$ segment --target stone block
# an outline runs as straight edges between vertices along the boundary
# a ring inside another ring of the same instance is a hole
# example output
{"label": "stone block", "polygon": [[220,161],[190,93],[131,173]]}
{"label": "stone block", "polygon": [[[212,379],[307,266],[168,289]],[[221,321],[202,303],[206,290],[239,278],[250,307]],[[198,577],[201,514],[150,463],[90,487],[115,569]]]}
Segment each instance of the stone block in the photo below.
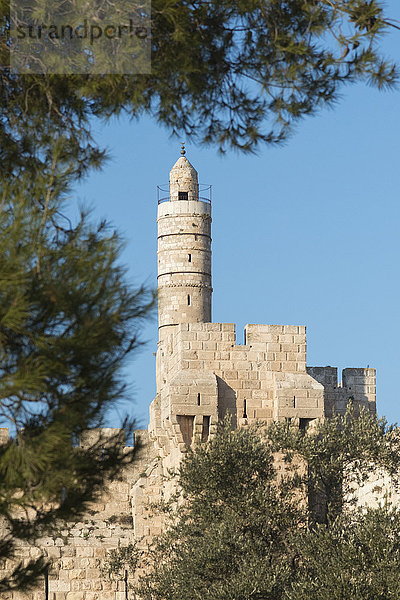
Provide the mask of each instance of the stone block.
{"label": "stone block", "polygon": [[49,591],[52,592],[69,592],[71,589],[71,583],[70,581],[62,580],[54,580],[50,579],[49,582]]}
{"label": "stone block", "polygon": [[256,418],[259,419],[271,419],[272,417],[272,409],[270,408],[257,408],[256,411]]}
{"label": "stone block", "polygon": [[235,331],[236,327],[234,323],[222,323],[221,326],[222,331],[224,332],[228,332],[235,333]]}
{"label": "stone block", "polygon": [[234,362],[234,364],[235,367],[238,371],[243,370],[251,370],[251,365],[249,362],[242,360],[241,360]]}
{"label": "stone block", "polygon": [[87,546],[83,546],[79,545],[76,549],[76,556],[79,557],[93,557],[94,553],[93,547]]}
{"label": "stone block", "polygon": [[283,328],[283,330],[285,334],[298,334],[299,332],[299,326],[289,325],[284,325]]}
{"label": "stone block", "polygon": [[203,341],[203,346],[204,350],[211,350],[215,353],[217,349],[217,342],[215,341],[205,341],[204,343]]}
{"label": "stone block", "polygon": [[210,339],[210,334],[207,332],[199,331],[197,334],[196,339],[203,342],[211,340]]}
{"label": "stone block", "polygon": [[243,381],[243,388],[245,389],[252,390],[256,390],[260,389],[261,385],[261,382],[257,380],[245,380],[247,381]]}

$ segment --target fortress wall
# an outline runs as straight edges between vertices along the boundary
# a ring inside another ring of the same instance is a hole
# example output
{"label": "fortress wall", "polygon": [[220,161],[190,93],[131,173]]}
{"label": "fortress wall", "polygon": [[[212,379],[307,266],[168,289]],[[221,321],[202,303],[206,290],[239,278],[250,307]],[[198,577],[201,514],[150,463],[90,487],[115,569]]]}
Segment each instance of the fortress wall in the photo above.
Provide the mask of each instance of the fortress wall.
{"label": "fortress wall", "polygon": [[181,350],[181,369],[205,369],[230,371],[235,366],[241,367],[245,370],[252,369],[246,363],[254,362],[263,363],[263,368],[270,371],[305,372],[306,354],[306,339],[305,326],[247,325],[245,329],[246,344],[242,345],[236,345],[235,324],[215,323],[188,323],[177,326],[173,342],[175,352]]}
{"label": "fortress wall", "polygon": [[325,410],[325,415],[329,417],[336,413],[343,414],[346,410],[348,403],[352,400],[357,407],[363,406],[374,414],[376,411],[376,370],[371,368],[347,368],[342,371],[342,382],[338,381],[338,372],[337,368],[328,366],[329,367],[307,367],[307,372],[324,386]]}
{"label": "fortress wall", "polygon": [[[147,431],[135,431],[135,438],[140,440],[142,446],[135,456],[134,462],[125,469],[120,479],[109,482],[97,500],[89,505],[88,509],[78,522],[58,524],[51,535],[37,539],[33,545],[18,541],[16,558],[26,564],[31,558],[36,558],[41,555],[51,560],[51,567],[48,574],[48,600],[125,600],[125,582],[111,579],[101,571],[109,550],[130,544],[135,540],[134,517],[132,510],[132,487],[154,459],[154,449],[148,438]],[[36,588],[24,594],[17,592],[2,594],[2,600],[45,600],[45,579],[43,578]],[[120,433],[123,444],[123,431],[114,429],[91,430],[84,437],[82,446],[94,443],[101,437],[108,437]],[[14,564],[7,560],[0,568],[0,577],[6,575]],[[132,447],[126,447],[126,452],[131,451]]]}
{"label": "fortress wall", "polygon": [[[245,345],[236,344],[235,324],[226,323],[188,323],[178,325],[168,344],[168,353],[163,358],[165,365],[165,388],[161,394],[161,423],[177,414],[204,415],[196,406],[195,397],[205,372],[217,376],[218,392],[215,402],[218,410],[216,416],[212,415],[212,422],[230,412],[237,422],[270,421],[275,418],[316,418],[323,415],[323,399],[322,386],[306,373],[306,329],[302,326],[247,325],[245,329]],[[187,383],[181,394],[167,386],[177,378],[179,373],[186,373]],[[188,386],[192,385],[193,391],[189,392]]]}

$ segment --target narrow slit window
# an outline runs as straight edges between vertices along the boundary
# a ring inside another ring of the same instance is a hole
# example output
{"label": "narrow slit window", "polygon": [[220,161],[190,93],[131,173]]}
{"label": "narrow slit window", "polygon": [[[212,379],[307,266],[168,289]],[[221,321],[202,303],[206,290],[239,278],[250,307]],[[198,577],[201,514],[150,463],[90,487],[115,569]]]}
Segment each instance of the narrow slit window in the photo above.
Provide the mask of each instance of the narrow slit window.
{"label": "narrow slit window", "polygon": [[247,418],[247,401],[248,400],[244,399],[243,404],[243,418]]}
{"label": "narrow slit window", "polygon": [[49,573],[47,569],[44,574],[44,600],[49,600]]}
{"label": "narrow slit window", "polygon": [[129,591],[128,574],[128,570],[125,570],[124,573],[124,582],[125,596],[125,600],[128,600],[129,596],[128,597]]}
{"label": "narrow slit window", "polygon": [[207,442],[209,437],[210,429],[210,416],[203,416],[202,431],[202,439],[201,437],[202,442]]}
{"label": "narrow slit window", "polygon": [[178,192],[178,199],[181,200],[188,200],[188,192]]}
{"label": "narrow slit window", "polygon": [[293,400],[293,408],[296,408],[296,398],[294,395]]}
{"label": "narrow slit window", "polygon": [[188,262],[191,263],[192,261],[192,255],[190,254],[188,254]]}
{"label": "narrow slit window", "polygon": [[199,392],[197,395],[197,405],[200,406],[201,404],[201,395]]}
{"label": "narrow slit window", "polygon": [[191,306],[191,296],[189,295],[188,294],[187,299],[188,306]]}

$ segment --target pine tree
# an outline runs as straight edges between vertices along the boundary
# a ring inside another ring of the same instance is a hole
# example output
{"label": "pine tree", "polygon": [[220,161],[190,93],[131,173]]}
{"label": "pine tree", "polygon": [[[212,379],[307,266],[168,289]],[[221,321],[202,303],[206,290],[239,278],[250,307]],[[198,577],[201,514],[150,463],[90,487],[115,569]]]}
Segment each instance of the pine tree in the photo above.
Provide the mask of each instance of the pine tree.
{"label": "pine tree", "polygon": [[[4,41],[1,47],[0,87],[2,114],[0,125],[0,166],[3,173],[15,172],[21,167],[33,167],[44,158],[37,150],[47,148],[50,125],[56,125],[56,135],[82,159],[91,156],[95,162],[101,159],[101,153],[90,138],[91,117],[108,118],[124,111],[135,118],[147,113],[173,132],[199,143],[214,144],[222,151],[233,147],[246,152],[254,151],[260,143],[275,144],[284,141],[300,119],[337,102],[344,84],[362,81],[382,88],[393,87],[398,79],[398,66],[383,58],[380,42],[389,29],[398,27],[379,0],[226,0],[220,2],[153,0],[151,16],[151,74],[125,75],[116,71],[102,75],[70,75],[19,75],[8,69],[10,44]],[[133,6],[128,0],[119,0],[118,5],[110,2],[94,3],[89,10],[86,2],[63,3],[63,9],[70,9],[74,15],[86,15],[92,22],[101,23],[107,11],[118,9],[118,14],[130,14]],[[54,12],[54,4],[46,0],[31,0],[35,13],[46,22]],[[10,29],[9,3],[4,0],[0,16],[5,40]],[[79,60],[91,60],[91,52],[81,52]],[[68,62],[68,52],[62,59]]]}
{"label": "pine tree", "polygon": [[[37,171],[34,181],[29,176],[2,184],[0,220],[0,425],[10,427],[11,438],[0,443],[0,515],[2,519],[2,537],[0,541],[0,559],[13,558],[17,540],[32,540],[61,519],[76,519],[102,487],[106,478],[115,476],[134,455],[124,453],[119,436],[106,440],[101,437],[79,448],[74,446],[86,429],[104,426],[106,413],[126,392],[122,368],[139,343],[140,326],[152,303],[152,295],[142,288],[134,289],[127,282],[125,269],[120,263],[121,239],[105,222],[95,225],[83,213],[73,225],[65,215],[62,200],[68,190],[68,169],[56,161],[43,172]],[[27,565],[18,565],[10,578],[0,581],[0,592],[32,585],[46,565],[39,559]],[[122,426],[129,430],[133,424],[125,422]]]}

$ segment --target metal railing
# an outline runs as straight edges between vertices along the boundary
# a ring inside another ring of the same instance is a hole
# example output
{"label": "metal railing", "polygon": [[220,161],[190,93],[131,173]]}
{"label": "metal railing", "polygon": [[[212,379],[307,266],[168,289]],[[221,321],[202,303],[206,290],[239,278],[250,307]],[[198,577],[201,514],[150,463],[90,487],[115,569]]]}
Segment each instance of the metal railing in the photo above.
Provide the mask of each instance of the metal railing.
{"label": "metal railing", "polygon": [[[207,203],[211,203],[212,199],[212,186],[205,184],[199,184],[198,189],[198,193],[194,198],[192,194],[190,200],[206,202]],[[157,200],[158,204],[165,202],[171,201],[170,191],[170,187],[167,183],[166,185],[157,186]],[[179,198],[179,197],[173,200],[176,201],[187,201],[189,198]],[[187,190],[180,190],[182,193],[187,192]]]}

